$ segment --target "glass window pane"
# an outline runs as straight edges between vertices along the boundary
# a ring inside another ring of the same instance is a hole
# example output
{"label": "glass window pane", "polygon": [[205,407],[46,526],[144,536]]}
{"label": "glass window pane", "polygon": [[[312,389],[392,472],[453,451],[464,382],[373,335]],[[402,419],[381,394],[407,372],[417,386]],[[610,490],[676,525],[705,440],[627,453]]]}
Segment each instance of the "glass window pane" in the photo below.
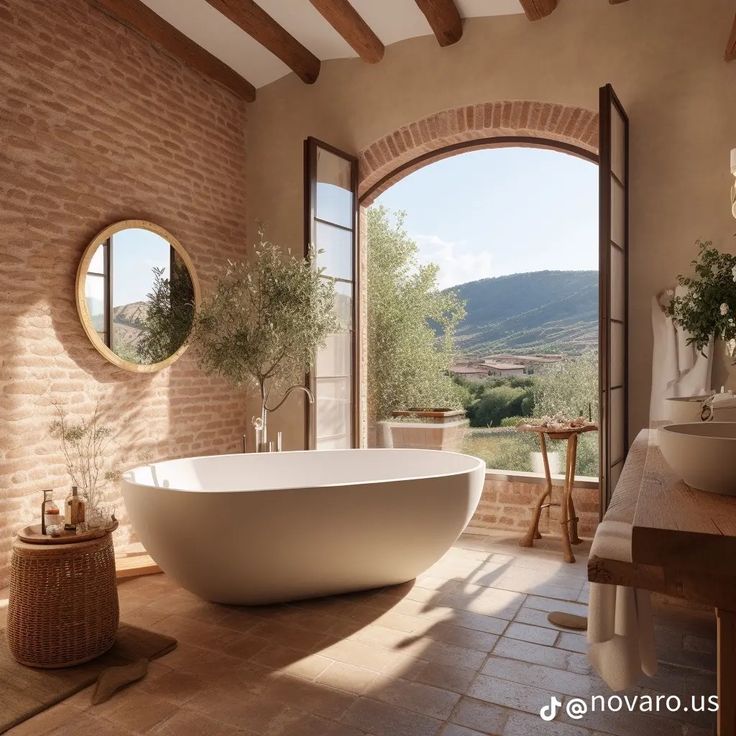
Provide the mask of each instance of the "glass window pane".
{"label": "glass window pane", "polygon": [[321,450],[346,449],[351,449],[352,446],[348,435],[342,435],[335,437],[327,437],[317,438],[316,443],[316,449]]}
{"label": "glass window pane", "polygon": [[316,376],[349,377],[352,372],[352,332],[328,335],[325,346],[318,351],[316,363]]}
{"label": "glass window pane", "polygon": [[625,127],[623,119],[615,106],[612,106],[611,111],[611,169],[620,181],[625,183]]}
{"label": "glass window pane", "polygon": [[611,178],[611,240],[618,245],[625,249],[626,246],[625,199],[624,189],[618,182]]}
{"label": "glass window pane", "polygon": [[316,434],[319,446],[321,440],[345,440],[349,446],[351,438],[351,401],[352,397],[351,382],[350,378],[317,378],[316,383],[317,396],[316,401]]}
{"label": "glass window pane", "polygon": [[353,280],[353,233],[322,223],[316,223],[316,232],[317,264],[318,268],[324,268],[324,275],[347,280]]}
{"label": "glass window pane", "polygon": [[624,388],[612,389],[610,393],[610,399],[611,455],[609,460],[611,464],[615,463],[622,459],[624,455],[624,422],[625,418],[624,401]]}
{"label": "glass window pane", "polygon": [[87,274],[85,280],[85,297],[92,325],[96,332],[105,331],[105,280],[103,276],[93,275]]}
{"label": "glass window pane", "polygon": [[609,360],[611,368],[610,377],[611,387],[622,386],[624,382],[624,374],[626,354],[625,351],[625,334],[624,325],[616,322],[610,322],[611,337],[610,356]]}
{"label": "glass window pane", "polygon": [[623,461],[620,462],[611,467],[609,474],[609,485],[610,491],[612,494],[617,485],[618,481],[620,477],[623,466]]}
{"label": "glass window pane", "polygon": [[317,171],[316,214],[317,218],[350,228],[354,228],[354,216],[353,197],[351,189],[351,162],[321,148],[317,148]]}
{"label": "glass window pane", "polygon": [[104,253],[105,249],[103,244],[100,244],[97,248],[89,264],[88,271],[103,274],[105,262]]}
{"label": "glass window pane", "polygon": [[611,244],[610,249],[610,318],[617,319],[623,321],[625,318],[626,294],[625,281],[625,260],[623,252],[615,246]]}
{"label": "glass window pane", "polygon": [[335,282],[335,311],[338,321],[340,330],[350,330],[353,326],[353,311],[354,307],[353,300],[353,288],[352,284],[341,282]]}

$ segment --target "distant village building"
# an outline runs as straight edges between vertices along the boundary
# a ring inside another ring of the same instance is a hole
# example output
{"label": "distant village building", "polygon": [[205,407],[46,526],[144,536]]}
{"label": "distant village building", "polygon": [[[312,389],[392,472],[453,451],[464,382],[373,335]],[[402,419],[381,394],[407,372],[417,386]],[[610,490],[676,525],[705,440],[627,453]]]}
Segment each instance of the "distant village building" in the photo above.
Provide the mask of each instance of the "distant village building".
{"label": "distant village building", "polygon": [[484,361],[484,365],[487,366],[489,375],[494,376],[523,376],[525,373],[525,366],[519,363],[501,362],[496,362]]}
{"label": "distant village building", "polygon": [[[532,374],[551,365],[558,363],[564,360],[564,356],[560,354],[539,354],[525,355],[503,354],[495,354],[485,358],[483,364],[488,366],[503,365],[509,365],[522,366],[523,373]],[[520,374],[504,373],[498,375],[518,375]]]}
{"label": "distant village building", "polygon": [[450,373],[465,380],[473,382],[481,382],[489,377],[489,369],[481,364],[469,365],[465,364],[453,365],[450,369]]}
{"label": "distant village building", "polygon": [[548,366],[565,360],[563,355],[552,354],[519,355],[507,354],[496,354],[481,360],[466,360],[466,362],[454,364],[450,369],[450,374],[472,382],[481,382],[490,377],[522,376],[526,374],[532,374],[541,370]]}

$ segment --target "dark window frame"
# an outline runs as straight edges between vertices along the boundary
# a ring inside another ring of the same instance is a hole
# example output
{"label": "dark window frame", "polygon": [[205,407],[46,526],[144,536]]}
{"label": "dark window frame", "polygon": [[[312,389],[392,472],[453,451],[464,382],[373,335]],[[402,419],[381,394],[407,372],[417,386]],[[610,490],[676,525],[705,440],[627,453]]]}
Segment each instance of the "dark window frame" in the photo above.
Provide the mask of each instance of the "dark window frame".
{"label": "dark window frame", "polygon": [[[623,466],[629,447],[629,348],[628,344],[629,330],[629,185],[630,177],[629,154],[629,117],[611,85],[607,84],[599,89],[599,148],[600,152],[599,173],[599,373],[600,515],[602,520],[613,493],[611,470],[618,465]],[[623,378],[620,386],[611,386],[611,335],[610,322],[622,322],[611,317],[611,246],[618,248],[624,256],[624,308],[623,329],[624,335]],[[624,183],[612,171],[612,131],[611,118],[614,108],[621,117],[624,125]],[[611,392],[620,388],[623,392],[622,442],[623,454],[622,458],[612,458]],[[624,192],[624,224],[623,243],[615,243],[612,239],[612,179],[616,180]]]}
{"label": "dark window frame", "polygon": [[[358,193],[358,158],[317,138],[310,136],[304,142],[304,256],[309,254],[311,245],[316,241],[316,222],[323,222],[339,229],[351,232],[353,236],[352,271],[352,282],[341,278],[325,277],[344,283],[351,283],[353,290],[353,304],[352,327],[349,333],[351,337],[351,448],[360,447],[360,397],[361,393],[360,378],[360,266],[359,262],[360,248],[359,218],[360,204]],[[322,149],[348,162],[351,166],[351,188],[353,195],[352,229],[316,217],[317,188],[317,149]],[[305,403],[305,442],[307,449],[316,449],[316,400],[314,404]],[[313,370],[305,378],[305,382],[316,397],[316,377]]]}
{"label": "dark window frame", "polygon": [[[108,348],[112,349],[112,258],[111,254],[112,246],[112,236],[103,241],[99,246],[103,249],[103,272],[93,271],[88,268],[85,277],[90,276],[98,277],[102,278],[103,284],[103,320],[104,328],[102,334],[104,334],[103,342]],[[100,330],[96,333],[100,336]]]}

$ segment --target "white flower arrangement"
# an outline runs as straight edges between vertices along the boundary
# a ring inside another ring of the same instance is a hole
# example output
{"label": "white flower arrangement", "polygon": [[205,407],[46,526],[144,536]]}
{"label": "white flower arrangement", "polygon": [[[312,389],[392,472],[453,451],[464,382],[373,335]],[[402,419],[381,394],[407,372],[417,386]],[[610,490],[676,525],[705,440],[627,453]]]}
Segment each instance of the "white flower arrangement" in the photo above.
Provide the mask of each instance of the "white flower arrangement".
{"label": "white flower arrangement", "polygon": [[712,246],[711,242],[696,241],[699,251],[698,258],[693,261],[694,276],[680,276],[677,281],[688,290],[683,296],[675,296],[665,310],[679,326],[689,333],[688,344],[692,344],[702,355],[713,338],[722,340],[731,358],[736,357],[736,324],[733,310],[736,306],[736,255],[721,252]]}

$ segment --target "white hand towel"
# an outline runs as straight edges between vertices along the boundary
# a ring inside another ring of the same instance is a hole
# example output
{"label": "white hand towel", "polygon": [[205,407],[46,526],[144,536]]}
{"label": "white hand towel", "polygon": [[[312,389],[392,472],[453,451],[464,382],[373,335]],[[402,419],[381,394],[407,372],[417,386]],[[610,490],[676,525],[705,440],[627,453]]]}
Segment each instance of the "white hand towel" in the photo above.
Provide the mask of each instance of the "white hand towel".
{"label": "white hand towel", "polygon": [[[590,583],[588,626],[588,657],[594,669],[613,691],[624,690],[636,684],[643,674],[652,676],[656,673],[657,663],[649,592],[622,586],[597,583]],[[591,557],[631,562],[631,546],[632,524],[627,520],[633,513],[630,494],[621,493],[613,499],[619,503],[610,507],[606,517],[598,526],[591,550]],[[627,464],[643,463],[641,448],[634,447]],[[622,475],[622,482],[629,480]]]}
{"label": "white hand towel", "polygon": [[[650,422],[656,422],[670,419],[670,410],[667,403],[667,398],[701,395],[709,393],[711,384],[712,361],[713,339],[708,345],[703,356],[691,345],[687,345],[688,333],[676,327],[671,318],[664,313],[662,303],[664,299],[653,297],[651,301],[651,311],[653,335],[652,380],[650,403]],[[680,297],[684,292],[681,286],[674,292]]]}
{"label": "white hand towel", "polygon": [[591,583],[589,606],[588,638],[589,642],[588,657],[594,669],[613,691],[621,691],[633,686],[638,682],[642,674],[649,676],[656,674],[657,663],[649,592],[628,587]]}

